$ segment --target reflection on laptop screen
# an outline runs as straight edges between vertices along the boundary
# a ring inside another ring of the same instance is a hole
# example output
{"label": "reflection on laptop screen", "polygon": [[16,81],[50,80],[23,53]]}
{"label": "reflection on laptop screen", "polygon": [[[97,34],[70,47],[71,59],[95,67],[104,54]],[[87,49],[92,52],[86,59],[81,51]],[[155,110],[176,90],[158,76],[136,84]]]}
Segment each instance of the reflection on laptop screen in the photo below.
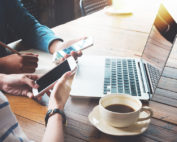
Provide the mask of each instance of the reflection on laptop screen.
{"label": "reflection on laptop screen", "polygon": [[170,53],[176,37],[177,31],[177,25],[175,21],[164,6],[161,4],[157,15],[155,21],[153,25],[150,33],[145,47],[142,55],[142,59],[146,61],[152,65],[159,69],[160,73],[161,74],[166,63],[169,55]]}

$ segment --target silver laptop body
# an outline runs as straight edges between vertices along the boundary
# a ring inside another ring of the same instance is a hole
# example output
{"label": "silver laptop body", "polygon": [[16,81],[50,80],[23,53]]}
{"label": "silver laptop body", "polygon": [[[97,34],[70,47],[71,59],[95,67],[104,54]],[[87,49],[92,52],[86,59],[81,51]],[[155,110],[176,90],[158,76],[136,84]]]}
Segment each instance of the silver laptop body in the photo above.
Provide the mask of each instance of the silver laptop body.
{"label": "silver laptop body", "polygon": [[141,58],[122,58],[114,57],[92,56],[84,56],[79,59],[78,64],[78,69],[73,81],[70,94],[74,97],[101,97],[108,94],[129,94],[133,96],[137,97],[142,100],[149,100],[154,93],[167,61],[173,46],[174,42],[176,38],[177,28],[177,24],[168,12],[165,7],[161,4],[150,33],[148,38]]}

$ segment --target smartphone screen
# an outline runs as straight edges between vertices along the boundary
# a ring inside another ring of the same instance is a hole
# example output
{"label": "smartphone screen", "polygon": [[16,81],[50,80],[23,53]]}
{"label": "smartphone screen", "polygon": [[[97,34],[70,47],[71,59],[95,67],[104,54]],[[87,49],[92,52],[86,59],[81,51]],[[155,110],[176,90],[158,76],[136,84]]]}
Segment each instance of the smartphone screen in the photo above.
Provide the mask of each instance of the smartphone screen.
{"label": "smartphone screen", "polygon": [[63,51],[67,54],[69,54],[73,51],[78,51],[83,49],[91,45],[93,42],[91,38],[87,38],[83,40],[82,40],[78,42],[77,42],[69,47],[64,49]]}
{"label": "smartphone screen", "polygon": [[65,73],[69,71],[71,71],[70,67],[67,60],[64,61],[64,62],[57,66],[53,69],[47,73],[35,82],[39,85],[38,92],[40,92],[51,84],[55,82],[57,80]]}
{"label": "smartphone screen", "polygon": [[60,51],[55,52],[53,56],[53,62],[57,63],[58,60],[62,58],[67,54],[69,54],[73,51],[77,52],[78,51],[82,50],[89,47],[93,45],[93,39],[92,37],[88,37],[88,38],[81,40],[75,43],[67,48],[64,49]]}
{"label": "smartphone screen", "polygon": [[69,47],[64,49],[63,51],[67,54],[69,54],[73,51],[77,51],[81,50],[81,47],[77,47],[80,49],[76,50],[77,49],[73,47],[75,46],[71,46]]}

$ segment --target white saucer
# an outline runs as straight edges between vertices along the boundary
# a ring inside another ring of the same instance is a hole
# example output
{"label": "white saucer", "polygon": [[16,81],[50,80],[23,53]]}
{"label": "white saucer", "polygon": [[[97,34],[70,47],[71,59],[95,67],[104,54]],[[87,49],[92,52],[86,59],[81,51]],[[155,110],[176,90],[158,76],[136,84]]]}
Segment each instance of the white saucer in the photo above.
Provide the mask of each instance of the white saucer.
{"label": "white saucer", "polygon": [[[130,126],[125,128],[121,128],[113,127],[109,125],[103,120],[100,118],[99,113],[99,109],[98,104],[90,113],[88,117],[90,122],[98,129],[102,132],[110,135],[119,136],[128,136],[137,135],[141,134],[146,131],[150,122],[150,119],[142,121],[137,122],[134,124]],[[140,116],[142,117],[148,115],[146,112],[142,112]]]}
{"label": "white saucer", "polygon": [[104,8],[104,9],[107,14],[116,15],[131,15],[132,14],[132,10],[128,9],[130,8],[118,9],[114,9],[112,6],[108,6]]}

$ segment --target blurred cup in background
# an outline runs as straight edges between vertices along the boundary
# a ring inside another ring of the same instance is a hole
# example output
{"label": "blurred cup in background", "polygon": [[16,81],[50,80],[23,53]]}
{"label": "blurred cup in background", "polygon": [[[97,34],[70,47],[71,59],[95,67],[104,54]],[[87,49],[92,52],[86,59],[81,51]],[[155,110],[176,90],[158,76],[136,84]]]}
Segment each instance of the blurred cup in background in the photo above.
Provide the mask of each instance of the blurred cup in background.
{"label": "blurred cup in background", "polygon": [[132,0],[112,0],[112,8],[115,10],[128,10],[129,8],[129,11],[132,7]]}

